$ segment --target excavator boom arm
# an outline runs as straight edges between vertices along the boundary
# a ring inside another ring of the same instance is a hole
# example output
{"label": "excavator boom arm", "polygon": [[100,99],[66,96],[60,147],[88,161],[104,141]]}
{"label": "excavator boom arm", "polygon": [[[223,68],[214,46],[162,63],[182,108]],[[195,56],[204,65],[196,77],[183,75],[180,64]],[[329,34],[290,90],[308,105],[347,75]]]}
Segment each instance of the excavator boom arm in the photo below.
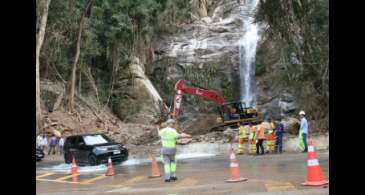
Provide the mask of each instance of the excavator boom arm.
{"label": "excavator boom arm", "polygon": [[184,85],[184,81],[182,80],[180,80],[176,83],[175,88],[175,93],[173,111],[172,115],[175,117],[179,114],[182,97],[182,93],[190,94],[193,95],[200,96],[206,99],[213,101],[217,104],[219,105],[223,105],[226,103],[223,97],[213,90],[209,90],[192,87],[185,87]]}
{"label": "excavator boom arm", "polygon": [[200,96],[209,100],[213,101],[218,104],[221,105],[225,104],[225,102],[224,98],[218,95],[217,92],[216,92],[212,90],[208,90],[197,88],[191,87],[187,87],[181,90],[186,94],[190,94]]}

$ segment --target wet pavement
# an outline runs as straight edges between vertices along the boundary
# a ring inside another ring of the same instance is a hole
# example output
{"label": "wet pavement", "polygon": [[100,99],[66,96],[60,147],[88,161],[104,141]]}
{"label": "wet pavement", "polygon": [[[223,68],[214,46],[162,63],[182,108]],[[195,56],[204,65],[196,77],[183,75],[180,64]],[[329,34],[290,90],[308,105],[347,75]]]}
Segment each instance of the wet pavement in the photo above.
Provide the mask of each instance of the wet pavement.
{"label": "wet pavement", "polygon": [[[230,177],[229,159],[229,155],[222,155],[197,159],[189,159],[179,160],[177,164],[177,173],[178,181],[167,183],[163,182],[163,177],[155,178],[147,178],[151,172],[151,168],[149,163],[144,163],[137,165],[114,165],[116,176],[104,176],[106,165],[101,165],[90,171],[87,167],[79,167],[79,180],[75,183],[69,175],[69,169],[70,165],[65,164],[61,161],[49,161],[37,162],[37,167],[36,190],[37,194],[67,195],[103,195],[128,194],[153,195],[157,194],[170,195],[201,194],[219,195],[228,194],[249,194],[253,195],[266,194],[329,194],[328,186],[324,187],[305,187],[300,184],[306,180],[307,160],[307,153],[293,153],[289,154],[268,154],[261,156],[253,156],[243,155],[237,156],[241,176],[249,180],[237,183],[227,183],[224,181]],[[317,157],[324,175],[328,180],[329,152],[317,152]],[[163,165],[159,162],[159,167],[162,175],[163,173]]]}

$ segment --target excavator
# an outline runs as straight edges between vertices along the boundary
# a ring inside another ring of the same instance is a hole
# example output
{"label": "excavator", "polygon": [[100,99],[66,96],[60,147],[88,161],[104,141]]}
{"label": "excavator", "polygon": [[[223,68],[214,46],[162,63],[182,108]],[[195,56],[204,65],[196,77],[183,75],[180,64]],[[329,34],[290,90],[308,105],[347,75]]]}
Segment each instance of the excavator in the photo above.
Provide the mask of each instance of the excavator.
{"label": "excavator", "polygon": [[243,101],[226,102],[224,98],[217,93],[216,91],[194,87],[189,87],[185,86],[184,80],[178,80],[175,85],[175,89],[174,100],[170,114],[170,118],[177,118],[181,112],[182,95],[185,94],[193,95],[202,97],[205,99],[215,102],[218,106],[220,117],[217,118],[217,122],[216,127],[223,126],[234,126],[238,124],[236,123],[241,123],[245,124],[252,123],[256,124],[256,123],[260,122],[258,111],[256,109],[251,107],[247,107]]}

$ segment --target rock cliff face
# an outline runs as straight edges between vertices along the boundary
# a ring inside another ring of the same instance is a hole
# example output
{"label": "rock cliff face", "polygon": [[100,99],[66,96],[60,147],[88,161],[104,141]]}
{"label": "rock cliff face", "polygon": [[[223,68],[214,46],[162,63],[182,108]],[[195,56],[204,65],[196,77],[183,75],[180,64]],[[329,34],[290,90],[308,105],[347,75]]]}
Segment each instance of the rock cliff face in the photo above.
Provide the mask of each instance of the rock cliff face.
{"label": "rock cliff face", "polygon": [[193,14],[199,17],[206,17],[208,13],[208,0],[193,0],[192,2]]}
{"label": "rock cliff face", "polygon": [[238,69],[239,60],[238,53],[238,42],[243,33],[242,23],[242,19],[239,14],[239,9],[235,1],[221,1],[220,5],[214,9],[213,16],[207,16],[199,19],[190,24],[186,24],[182,26],[183,32],[179,34],[165,38],[161,41],[158,49],[162,54],[159,58],[172,58],[176,60],[175,64],[182,66],[184,68],[194,66],[201,68],[206,68],[214,64],[218,64],[220,69],[225,73],[228,74]]}
{"label": "rock cliff face", "polygon": [[160,95],[145,73],[144,65],[140,62],[138,58],[134,58],[130,64],[123,72],[118,80],[118,84],[117,89],[114,94],[115,99],[114,100],[116,105],[113,109],[116,114],[123,120],[130,122],[142,124],[148,124],[155,123],[158,117],[157,116],[166,108]]}
{"label": "rock cliff face", "polygon": [[[180,33],[165,37],[161,41],[156,51],[156,58],[148,73],[164,101],[169,105],[172,100],[174,83],[179,79],[184,79],[188,84],[217,90],[227,101],[235,101],[239,99],[240,90],[239,65],[239,41],[246,31],[242,21],[245,16],[241,13],[239,1],[233,0],[219,0],[217,1],[207,1],[203,3],[205,7],[199,7],[199,9],[207,9],[207,15],[201,14],[202,10],[193,12],[197,18],[192,23],[182,25]],[[272,41],[267,39],[263,30],[263,25],[259,33],[262,37],[259,41],[257,50],[256,85],[257,108],[264,119],[271,118],[281,119],[291,115],[296,111],[295,100],[289,91],[284,91],[285,88],[279,84],[275,85],[273,81],[275,75],[280,73],[281,68],[279,63],[280,55],[276,51],[275,45]],[[200,120],[196,122],[190,118],[196,118],[201,113],[217,113],[215,109],[215,105],[195,97],[186,96],[183,102],[183,111],[182,122],[189,120],[195,126],[202,126],[194,123],[205,123]],[[217,115],[209,115],[206,120],[212,121]],[[193,9],[195,4],[202,1],[193,1]],[[261,71],[257,69],[263,67]]]}
{"label": "rock cliff face", "polygon": [[[145,67],[137,58],[132,61],[118,80],[119,86],[114,95],[116,103],[113,109],[122,120],[135,123],[148,124],[156,122],[161,114],[166,112],[173,102],[174,86],[177,80],[184,79],[187,85],[217,90],[228,102],[240,100],[240,59],[239,48],[240,40],[247,30],[243,24],[243,19],[248,16],[241,13],[245,1],[240,2],[235,0],[199,1],[192,1],[192,17],[196,19],[188,24],[182,24],[179,33],[163,37],[155,50],[155,57],[153,62]],[[264,31],[265,27],[261,25],[260,37],[258,44],[256,59],[256,90],[257,107],[262,119],[273,118],[279,120],[294,116],[297,110],[295,100],[290,92],[279,82],[275,80],[282,69],[280,62],[280,55],[277,51],[279,46],[272,40],[268,39]],[[215,104],[198,97],[187,95],[183,97],[182,108],[182,114],[179,119],[182,129],[193,133],[197,132],[202,133],[207,131],[210,127],[214,126],[214,122],[219,115]]]}

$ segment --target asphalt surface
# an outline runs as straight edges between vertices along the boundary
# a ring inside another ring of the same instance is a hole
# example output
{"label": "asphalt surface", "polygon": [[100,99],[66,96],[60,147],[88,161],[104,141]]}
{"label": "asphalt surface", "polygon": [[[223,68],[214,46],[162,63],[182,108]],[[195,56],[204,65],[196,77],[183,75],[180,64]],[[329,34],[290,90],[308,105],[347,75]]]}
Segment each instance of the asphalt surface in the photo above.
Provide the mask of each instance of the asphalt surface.
{"label": "asphalt surface", "polygon": [[[126,194],[153,195],[157,194],[170,195],[204,194],[208,195],[241,194],[257,195],[266,194],[284,194],[300,195],[309,194],[313,195],[320,194],[329,194],[328,185],[323,187],[308,187],[300,185],[306,181],[307,161],[307,153],[297,153],[287,154],[266,154],[262,156],[255,156],[241,155],[237,156],[241,177],[247,178],[247,181],[236,183],[227,183],[224,181],[230,177],[229,156],[225,155],[198,159],[187,159],[178,161],[177,166],[177,174],[178,180],[174,182],[165,183],[163,177],[153,178],[148,178],[151,172],[151,168],[150,164],[124,166],[118,165],[114,165],[116,176],[104,176],[104,171],[88,172],[80,172],[79,180],[73,183],[68,173],[57,172],[44,169],[64,162],[60,161],[44,161],[37,163],[36,193],[40,195],[62,195],[66,194],[71,195],[105,195]],[[324,175],[328,180],[329,152],[317,152],[317,157]],[[163,174],[163,165],[159,163],[160,172]]]}

